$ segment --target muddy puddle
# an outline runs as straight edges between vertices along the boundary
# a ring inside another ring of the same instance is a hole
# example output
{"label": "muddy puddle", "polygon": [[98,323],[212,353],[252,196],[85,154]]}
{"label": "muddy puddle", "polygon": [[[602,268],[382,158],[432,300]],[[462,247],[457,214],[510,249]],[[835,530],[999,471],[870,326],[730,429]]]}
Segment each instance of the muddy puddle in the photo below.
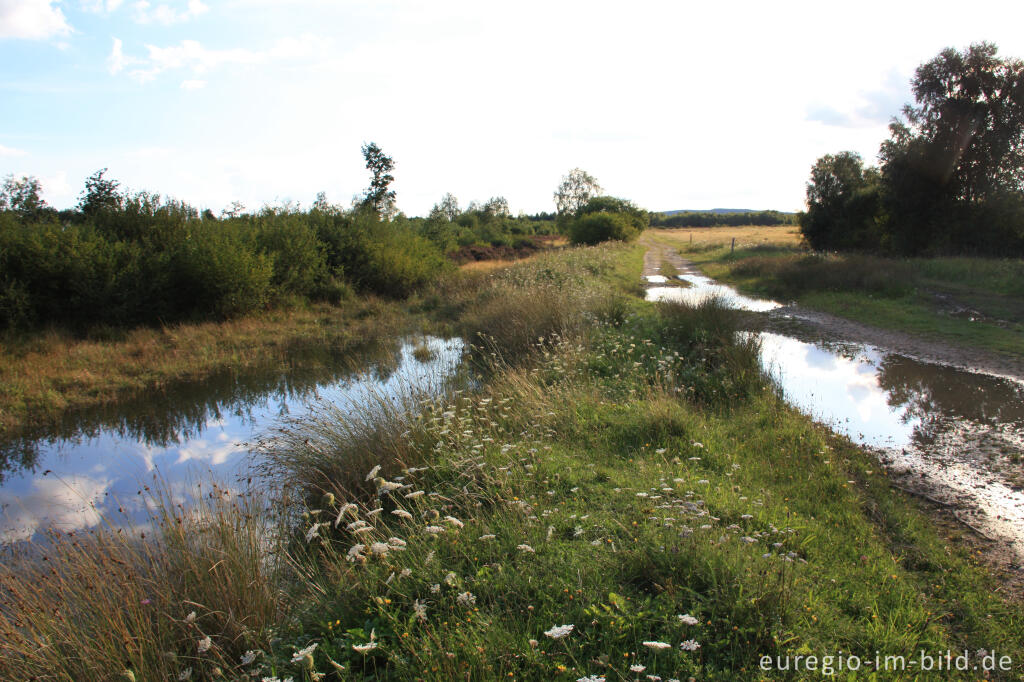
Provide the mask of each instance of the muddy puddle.
{"label": "muddy puddle", "polygon": [[[1020,560],[1024,557],[1024,382],[922,361],[865,344],[821,340],[810,327],[803,329],[796,323],[792,335],[759,332],[762,363],[790,403],[858,443],[874,449],[896,484],[950,508],[958,519],[982,534],[1010,545]],[[779,307],[779,303],[748,298],[699,274],[679,275],[690,287],[649,286],[646,299],[698,303],[715,295],[735,308],[762,313]]]}
{"label": "muddy puddle", "polygon": [[[717,283],[709,278],[696,274],[683,274],[677,276],[677,281],[684,286],[654,286],[647,289],[646,299],[650,301],[673,301],[691,305],[697,305],[711,298],[719,298],[729,303],[730,307],[752,312],[766,312],[782,306],[777,302],[744,296],[731,287]],[[647,281],[653,283],[667,283],[670,279],[661,275],[646,276]]]}
{"label": "muddy puddle", "polygon": [[40,533],[49,527],[67,531],[89,528],[103,521],[116,525],[144,523],[148,515],[140,489],[156,480],[177,500],[187,500],[196,483],[212,479],[237,492],[256,462],[249,445],[283,419],[301,417],[321,401],[329,401],[343,410],[366,400],[371,393],[395,398],[419,392],[437,392],[462,363],[463,341],[428,337],[375,344],[352,355],[316,358],[316,370],[271,368],[215,376],[200,382],[182,383],[127,402],[65,415],[62,423],[44,433],[26,432],[0,445],[0,542],[9,543],[40,538]]}

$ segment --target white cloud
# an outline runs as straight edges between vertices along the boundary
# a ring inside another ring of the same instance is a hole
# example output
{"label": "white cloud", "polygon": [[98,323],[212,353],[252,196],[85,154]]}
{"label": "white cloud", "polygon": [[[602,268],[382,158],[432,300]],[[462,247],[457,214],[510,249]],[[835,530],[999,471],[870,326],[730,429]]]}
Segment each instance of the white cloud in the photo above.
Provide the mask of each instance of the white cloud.
{"label": "white cloud", "polygon": [[94,526],[101,522],[101,516],[97,509],[110,485],[110,481],[95,479],[85,476],[68,476],[60,480],[52,477],[33,480],[31,491],[12,495],[0,495],[0,508],[6,508],[0,531],[0,541],[8,542],[30,539],[36,532],[52,526],[66,532]]}
{"label": "white cloud", "polygon": [[123,0],[83,0],[81,4],[83,10],[95,13],[109,13],[117,10],[123,4]]}
{"label": "white cloud", "polygon": [[179,10],[167,4],[162,3],[154,7],[146,0],[140,0],[132,5],[135,12],[135,21],[142,24],[158,23],[166,26],[187,21],[197,17],[207,12],[210,8],[200,0],[188,0],[185,10]]}
{"label": "white cloud", "polygon": [[0,145],[0,158],[8,158],[28,156],[26,151],[14,148],[3,146],[5,145]]}
{"label": "white cloud", "polygon": [[[197,75],[206,73],[223,65],[253,65],[271,62],[304,59],[312,57],[326,48],[327,42],[314,36],[305,35],[295,38],[282,38],[265,50],[252,50],[243,48],[209,49],[196,40],[184,40],[178,45],[163,47],[147,45],[148,56],[144,58],[125,57],[119,41],[115,41],[114,50],[108,60],[112,68],[115,62],[121,65],[135,64],[140,67],[130,71],[129,75],[140,82],[149,82],[163,72],[181,69],[188,70]],[[182,88],[193,89],[205,86],[205,81],[198,79],[189,79],[182,83]]]}
{"label": "white cloud", "polygon": [[196,90],[205,88],[208,82],[204,80],[190,79],[191,80],[186,80],[181,83],[180,88],[184,90]]}
{"label": "white cloud", "polygon": [[55,4],[53,0],[0,0],[0,38],[43,39],[70,34],[72,30],[62,12]]}
{"label": "white cloud", "polygon": [[107,59],[108,70],[113,75],[122,71],[125,65],[125,60],[123,52],[123,41],[117,38],[114,38],[111,52]]}

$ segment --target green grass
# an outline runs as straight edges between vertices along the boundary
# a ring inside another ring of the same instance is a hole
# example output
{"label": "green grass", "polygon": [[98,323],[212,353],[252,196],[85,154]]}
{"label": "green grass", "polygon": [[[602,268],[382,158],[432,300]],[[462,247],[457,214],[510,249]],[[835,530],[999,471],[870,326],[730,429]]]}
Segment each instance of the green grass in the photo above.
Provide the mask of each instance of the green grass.
{"label": "green grass", "polygon": [[[539,337],[530,350],[493,361],[473,391],[457,389],[404,410],[375,405],[294,425],[267,451],[279,483],[298,485],[307,508],[272,506],[293,523],[284,547],[257,563],[227,562],[242,567],[223,585],[215,560],[247,555],[251,543],[195,542],[170,547],[187,555],[206,549],[187,569],[151,574],[145,592],[126,590],[141,581],[89,571],[89,589],[67,590],[62,601],[7,602],[0,612],[0,670],[6,678],[115,679],[128,666],[143,680],[175,680],[187,666],[195,679],[266,677],[336,680],[575,680],[592,674],[614,680],[690,678],[713,680],[802,679],[804,674],[764,673],[757,666],[763,655],[902,655],[987,648],[1012,657],[1016,668],[1001,679],[1022,679],[1024,619],[1018,605],[1001,598],[994,578],[941,535],[915,502],[891,487],[873,457],[787,407],[757,368],[757,346],[734,335],[734,313],[712,303],[695,310],[624,297],[639,281],[641,249],[619,247],[571,252],[480,283],[457,307],[492,325],[474,327],[481,334],[507,328],[482,313],[496,300],[488,287],[532,291],[553,280],[571,288],[582,319],[556,335]],[[131,640],[139,656],[118,658],[125,628],[98,629],[108,610],[153,593],[166,595],[142,624],[163,624],[166,637]],[[79,659],[67,648],[52,660],[44,642],[58,634],[67,642],[100,641]],[[254,590],[276,619],[247,617],[241,599]],[[74,582],[73,554],[54,553],[48,567]],[[6,589],[32,595],[32,583],[16,574],[4,574]],[[209,648],[185,619],[194,608]],[[30,652],[9,632],[32,633]],[[878,679],[920,679],[913,669]],[[75,612],[79,619],[57,618],[56,612]]]}

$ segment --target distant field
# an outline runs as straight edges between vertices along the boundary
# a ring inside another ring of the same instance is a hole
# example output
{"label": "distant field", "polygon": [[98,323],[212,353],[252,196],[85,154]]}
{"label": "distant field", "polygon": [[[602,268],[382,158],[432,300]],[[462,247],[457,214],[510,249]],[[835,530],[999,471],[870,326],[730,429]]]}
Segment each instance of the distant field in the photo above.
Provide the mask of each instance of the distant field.
{"label": "distant field", "polygon": [[784,246],[798,246],[801,238],[798,226],[782,225],[783,226],[697,227],[689,227],[666,229],[652,229],[647,233],[651,236],[686,245],[693,244],[696,248],[730,244],[735,237],[737,248],[748,248],[753,245],[768,243]]}

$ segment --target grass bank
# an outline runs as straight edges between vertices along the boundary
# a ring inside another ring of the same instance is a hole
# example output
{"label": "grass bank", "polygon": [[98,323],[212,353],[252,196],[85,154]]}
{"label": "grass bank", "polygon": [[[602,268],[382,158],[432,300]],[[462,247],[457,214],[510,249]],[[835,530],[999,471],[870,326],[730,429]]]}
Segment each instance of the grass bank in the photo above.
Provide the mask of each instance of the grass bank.
{"label": "grass bank", "polygon": [[[0,675],[6,679],[185,679],[406,680],[499,679],[539,680],[806,679],[807,672],[762,671],[761,657],[858,655],[868,658],[982,649],[1012,658],[1012,670],[993,672],[994,679],[1022,679],[1024,622],[1018,605],[1003,597],[995,580],[937,532],[913,502],[891,487],[873,458],[787,407],[758,369],[756,345],[734,334],[737,318],[716,303],[696,308],[643,303],[634,294],[643,250],[622,247],[578,250],[537,259],[487,279],[460,303],[458,323],[477,343],[478,388],[422,399],[412,408],[315,415],[266,444],[273,491],[292,491],[288,500],[211,490],[213,506],[188,514],[165,499],[148,536],[153,557],[138,557],[139,545],[101,527],[88,534],[55,536],[45,562],[0,567],[5,604],[0,610]],[[879,679],[921,679],[916,667],[880,673]],[[970,671],[945,679],[977,679]]]}
{"label": "grass bank", "polygon": [[[669,230],[656,232],[657,239],[673,246],[710,276],[734,284],[745,292],[824,311],[875,326],[932,337],[964,347],[974,347],[1024,357],[1024,263],[1018,259],[991,259],[960,257],[897,259],[857,255],[814,255],[800,249],[794,228],[775,228],[710,228],[698,234],[696,230]],[[736,246],[733,252],[731,240],[735,236]]]}

